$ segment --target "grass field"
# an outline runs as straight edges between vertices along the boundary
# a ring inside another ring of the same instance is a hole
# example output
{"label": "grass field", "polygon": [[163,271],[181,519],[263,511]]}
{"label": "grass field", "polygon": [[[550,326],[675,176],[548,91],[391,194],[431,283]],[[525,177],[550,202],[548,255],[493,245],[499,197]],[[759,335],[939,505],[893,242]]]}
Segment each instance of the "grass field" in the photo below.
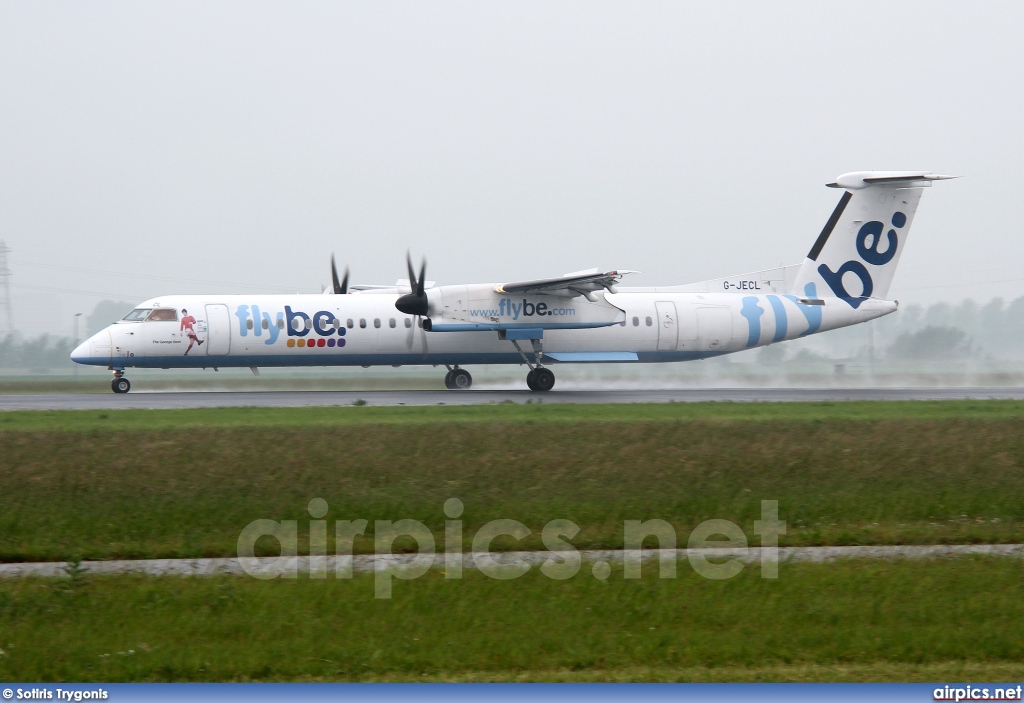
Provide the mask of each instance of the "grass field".
{"label": "grass field", "polygon": [[238,577],[202,578],[80,577],[61,581],[21,580],[0,582],[0,679],[40,681],[433,680],[656,680],[660,681],[849,680],[1019,680],[1024,677],[1024,564],[1016,560],[971,558],[955,560],[783,565],[778,580],[763,580],[754,567],[727,581],[709,581],[683,566],[677,579],[623,580],[621,571],[600,582],[584,571],[570,581],[552,581],[534,571],[514,581],[494,581],[474,571],[461,581],[447,581],[438,571],[396,585],[392,600],[374,600],[372,578],[264,582]]}
{"label": "grass field", "polygon": [[1010,401],[902,403],[680,404],[622,406],[500,405],[477,407],[252,409],[84,412],[8,412],[0,415],[0,561],[235,555],[239,531],[254,519],[298,520],[301,534],[309,524],[308,501],[320,497],[330,504],[327,520],[368,519],[370,528],[355,550],[372,552],[373,521],[413,518],[426,524],[443,544],[444,500],[456,496],[464,502],[465,549],[479,526],[494,518],[523,521],[534,533],[520,542],[495,542],[495,548],[542,548],[538,532],[551,519],[570,519],[582,528],[573,542],[579,548],[621,547],[624,520],[662,518],[675,526],[682,546],[692,527],[712,517],[736,522],[757,545],[752,523],[760,517],[760,500],[779,500],[779,518],[789,523],[783,545],[998,542],[1024,542],[1024,403]]}
{"label": "grass field", "polygon": [[545,403],[538,397],[536,402],[459,406],[377,407],[366,406],[338,407],[264,408],[257,407],[160,410],[77,411],[0,411],[0,432],[72,432],[202,428],[239,428],[340,427],[345,426],[471,423],[632,423],[650,421],[735,421],[739,422],[929,420],[1011,420],[1024,418],[1024,401],[1005,400],[800,402],[796,403],[740,403],[724,402],[584,405]]}
{"label": "grass field", "polygon": [[[534,531],[525,540],[494,543],[497,548],[543,548],[538,532],[550,519],[569,518],[582,528],[572,544],[581,548],[622,546],[623,520],[661,518],[673,524],[683,546],[690,528],[711,517],[733,520],[752,538],[762,499],[779,500],[779,516],[789,524],[783,544],[1024,542],[1024,402],[965,402],[586,406],[545,404],[415,408],[336,408],[0,413],[0,561],[234,555],[239,531],[253,519],[298,520],[303,551],[312,497],[328,500],[327,521],[365,518],[371,526],[356,551],[372,552],[373,521],[412,518],[424,522],[443,545],[445,499],[463,500],[464,550],[481,524],[498,517],[520,520]],[[245,577],[178,578],[73,574],[71,579],[0,580],[0,679],[47,681],[439,681],[1014,681],[1024,678],[1024,562],[1008,559],[965,558],[928,561],[879,561],[781,565],[779,579],[762,579],[756,565],[725,581],[705,580],[681,562],[678,578],[625,580],[620,570],[601,582],[586,568],[569,581],[554,581],[533,570],[522,578],[501,582],[471,570],[459,581],[434,570],[414,581],[395,581],[392,599],[374,599],[373,577],[260,581]]]}

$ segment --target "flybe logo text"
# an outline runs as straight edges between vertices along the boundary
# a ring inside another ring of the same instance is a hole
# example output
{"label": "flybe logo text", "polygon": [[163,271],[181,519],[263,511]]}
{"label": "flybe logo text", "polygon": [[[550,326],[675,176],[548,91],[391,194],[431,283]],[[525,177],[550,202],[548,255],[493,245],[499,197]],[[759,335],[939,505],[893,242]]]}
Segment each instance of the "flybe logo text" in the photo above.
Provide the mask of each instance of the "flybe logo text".
{"label": "flybe logo text", "polygon": [[[869,221],[859,229],[856,239],[856,249],[861,261],[851,259],[842,264],[836,271],[832,271],[828,265],[824,263],[818,266],[818,273],[835,294],[855,309],[874,292],[874,283],[871,273],[865,263],[874,267],[882,267],[894,259],[898,253],[899,237],[897,230],[902,229],[907,223],[907,216],[902,212],[897,211],[892,215],[891,222],[893,228],[886,231],[885,250],[879,251],[885,225],[880,221]],[[848,273],[859,279],[861,290],[859,296],[853,296],[846,286],[844,278]]]}
{"label": "flybe logo text", "polygon": [[551,307],[545,302],[532,303],[524,299],[519,304],[503,297],[499,302],[498,310],[482,311],[473,310],[474,315],[508,317],[517,320],[521,317],[546,316],[575,316],[576,310],[571,307]]}
{"label": "flybe logo text", "polygon": [[304,337],[313,332],[320,337],[345,336],[346,329],[335,315],[328,311],[319,311],[311,315],[301,311],[293,311],[290,306],[284,306],[284,312],[272,313],[260,310],[259,306],[240,305],[234,313],[239,325],[239,335],[246,338],[250,334],[256,337],[268,336],[264,344],[271,345],[277,341],[282,331],[286,331],[288,337]]}

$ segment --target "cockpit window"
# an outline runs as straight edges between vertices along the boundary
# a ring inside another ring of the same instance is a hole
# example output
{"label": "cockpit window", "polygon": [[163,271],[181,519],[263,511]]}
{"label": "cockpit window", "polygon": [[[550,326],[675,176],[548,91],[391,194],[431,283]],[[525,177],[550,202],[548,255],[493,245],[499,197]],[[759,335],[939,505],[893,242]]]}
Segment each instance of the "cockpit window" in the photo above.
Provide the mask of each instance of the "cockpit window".
{"label": "cockpit window", "polygon": [[174,309],[154,309],[150,315],[146,319],[146,321],[177,321],[177,311]]}
{"label": "cockpit window", "polygon": [[140,308],[134,310],[127,315],[122,319],[125,321],[140,321],[144,320],[151,311],[151,309],[146,309]]}

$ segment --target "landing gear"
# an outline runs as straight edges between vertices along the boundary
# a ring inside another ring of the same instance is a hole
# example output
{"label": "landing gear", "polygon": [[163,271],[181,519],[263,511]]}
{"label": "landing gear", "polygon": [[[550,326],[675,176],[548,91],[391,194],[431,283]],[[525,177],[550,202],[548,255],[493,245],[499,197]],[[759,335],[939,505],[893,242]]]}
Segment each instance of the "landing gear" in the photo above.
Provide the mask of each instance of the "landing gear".
{"label": "landing gear", "polygon": [[534,354],[533,362],[521,347],[517,339],[506,336],[501,338],[509,339],[527,366],[531,368],[527,376],[527,384],[530,390],[544,392],[551,390],[555,383],[554,373],[540,364],[543,357],[543,344],[542,337],[532,338],[530,340]]}
{"label": "landing gear", "polygon": [[542,367],[531,369],[527,376],[527,384],[530,390],[543,392],[551,390],[555,383],[555,376],[549,369]]}
{"label": "landing gear", "polygon": [[445,385],[448,390],[468,390],[472,385],[473,380],[471,374],[464,369],[456,367],[448,371],[445,377]]}
{"label": "landing gear", "polygon": [[123,374],[123,370],[114,370],[114,378],[111,383],[112,391],[119,394],[123,394],[129,392],[131,385],[128,379],[124,378]]}

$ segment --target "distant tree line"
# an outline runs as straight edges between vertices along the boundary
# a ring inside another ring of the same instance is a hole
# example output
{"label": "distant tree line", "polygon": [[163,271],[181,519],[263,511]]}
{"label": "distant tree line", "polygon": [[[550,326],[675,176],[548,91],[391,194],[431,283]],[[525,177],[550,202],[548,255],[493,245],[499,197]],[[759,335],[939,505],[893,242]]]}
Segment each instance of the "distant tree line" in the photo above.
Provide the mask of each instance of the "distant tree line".
{"label": "distant tree line", "polygon": [[36,372],[60,369],[69,369],[73,366],[69,356],[74,347],[73,340],[69,337],[58,337],[45,334],[32,339],[20,339],[17,335],[11,334],[0,340],[0,369]]}
{"label": "distant tree line", "polygon": [[969,299],[953,304],[941,302],[927,306],[915,305],[903,306],[895,313],[864,324],[832,331],[805,339],[765,348],[757,359],[765,363],[849,360],[862,361],[872,358],[881,362],[908,362],[919,361],[976,362],[1015,361],[1024,359],[1024,297],[1007,302],[998,297],[983,305]]}
{"label": "distant tree line", "polygon": [[[42,372],[74,368],[69,356],[75,345],[74,339],[46,334],[33,338],[24,338],[16,333],[0,339],[0,371]],[[92,313],[85,318],[85,324],[80,333],[80,342],[111,324],[122,318],[134,308],[133,303],[106,300],[97,304]]]}

